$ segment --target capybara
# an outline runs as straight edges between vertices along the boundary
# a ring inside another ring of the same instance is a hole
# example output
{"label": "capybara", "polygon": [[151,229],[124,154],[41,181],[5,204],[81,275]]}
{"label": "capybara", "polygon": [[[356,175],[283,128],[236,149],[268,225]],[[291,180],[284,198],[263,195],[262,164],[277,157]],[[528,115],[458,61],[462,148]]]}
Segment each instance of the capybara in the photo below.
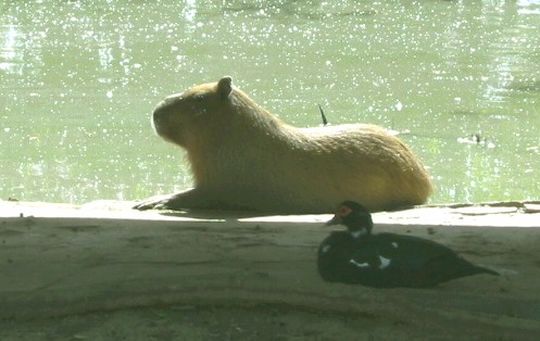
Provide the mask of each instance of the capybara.
{"label": "capybara", "polygon": [[350,124],[308,128],[298,128],[287,124],[257,104],[246,94],[232,85],[232,77],[224,77],[217,82],[198,85],[179,94],[171,95],[158,104],[153,113],[153,126],[159,136],[185,149],[193,173],[194,188],[173,195],[150,198],[134,207],[138,209],[161,208],[176,209],[218,209],[249,210],[275,214],[310,213],[331,213],[338,204],[346,200],[359,202],[370,211],[392,210],[425,202],[432,190],[430,179],[421,162],[401,140],[381,127],[369,124]]}

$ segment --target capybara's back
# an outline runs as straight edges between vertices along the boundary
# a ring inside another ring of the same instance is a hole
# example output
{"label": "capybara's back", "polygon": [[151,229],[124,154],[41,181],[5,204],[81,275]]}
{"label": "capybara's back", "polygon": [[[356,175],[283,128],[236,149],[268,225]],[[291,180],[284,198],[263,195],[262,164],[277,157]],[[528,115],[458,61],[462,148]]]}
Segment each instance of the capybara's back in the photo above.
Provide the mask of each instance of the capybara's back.
{"label": "capybara's back", "polygon": [[431,182],[427,173],[420,161],[402,141],[387,131],[375,125],[359,124],[297,129],[304,136],[303,140],[306,145],[313,144],[314,148],[300,152],[300,148],[296,149],[298,154],[292,157],[290,162],[299,161],[295,166],[297,174],[302,176],[297,182],[296,192],[302,196],[297,200],[305,205],[310,202],[311,207],[326,207],[326,212],[332,212],[331,208],[343,200],[352,200],[361,203],[371,211],[390,210],[425,203],[432,190]]}

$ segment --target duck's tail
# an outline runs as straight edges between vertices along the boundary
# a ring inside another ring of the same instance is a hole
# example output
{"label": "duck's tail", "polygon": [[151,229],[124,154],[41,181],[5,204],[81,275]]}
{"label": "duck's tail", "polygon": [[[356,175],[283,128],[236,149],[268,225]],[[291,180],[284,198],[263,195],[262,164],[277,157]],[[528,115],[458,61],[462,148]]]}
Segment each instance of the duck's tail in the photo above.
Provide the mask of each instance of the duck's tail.
{"label": "duck's tail", "polygon": [[484,273],[493,275],[498,276],[501,274],[491,269],[484,267],[475,265],[474,267],[476,271],[476,273],[481,274],[479,273]]}

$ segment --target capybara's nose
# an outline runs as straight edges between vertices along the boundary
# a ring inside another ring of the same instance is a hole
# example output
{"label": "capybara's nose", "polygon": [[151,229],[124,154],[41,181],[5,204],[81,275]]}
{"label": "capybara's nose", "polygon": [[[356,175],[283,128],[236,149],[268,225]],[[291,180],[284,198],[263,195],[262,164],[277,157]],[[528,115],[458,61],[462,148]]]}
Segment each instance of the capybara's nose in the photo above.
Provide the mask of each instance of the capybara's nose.
{"label": "capybara's nose", "polygon": [[158,135],[161,135],[164,131],[168,125],[167,122],[167,111],[164,107],[160,105],[154,111],[153,110],[151,123],[154,129]]}
{"label": "capybara's nose", "polygon": [[152,116],[152,121],[155,123],[160,123],[161,120],[162,122],[163,114],[162,116],[162,111],[159,110],[159,108],[157,108],[153,111]]}
{"label": "capybara's nose", "polygon": [[152,114],[152,119],[155,124],[163,123],[167,118],[169,116],[174,112],[174,107],[178,101],[181,97],[181,94],[176,94],[167,97],[158,104],[154,110]]}
{"label": "capybara's nose", "polygon": [[154,110],[152,114],[152,119],[155,124],[163,123],[165,119],[168,107],[166,102],[162,100]]}

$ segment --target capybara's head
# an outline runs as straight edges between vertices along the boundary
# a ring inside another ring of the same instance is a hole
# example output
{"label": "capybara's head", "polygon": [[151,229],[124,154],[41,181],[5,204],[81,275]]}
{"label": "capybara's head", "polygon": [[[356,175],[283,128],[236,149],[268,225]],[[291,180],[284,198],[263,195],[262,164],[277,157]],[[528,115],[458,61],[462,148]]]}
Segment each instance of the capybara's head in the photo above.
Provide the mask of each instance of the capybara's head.
{"label": "capybara's head", "polygon": [[164,139],[184,147],[189,147],[204,135],[206,128],[210,125],[216,126],[216,122],[222,121],[229,105],[229,96],[232,91],[232,78],[227,76],[222,78],[217,82],[198,85],[191,88],[181,93],[169,96],[159,103],[153,113],[152,118],[153,125],[156,133]]}

